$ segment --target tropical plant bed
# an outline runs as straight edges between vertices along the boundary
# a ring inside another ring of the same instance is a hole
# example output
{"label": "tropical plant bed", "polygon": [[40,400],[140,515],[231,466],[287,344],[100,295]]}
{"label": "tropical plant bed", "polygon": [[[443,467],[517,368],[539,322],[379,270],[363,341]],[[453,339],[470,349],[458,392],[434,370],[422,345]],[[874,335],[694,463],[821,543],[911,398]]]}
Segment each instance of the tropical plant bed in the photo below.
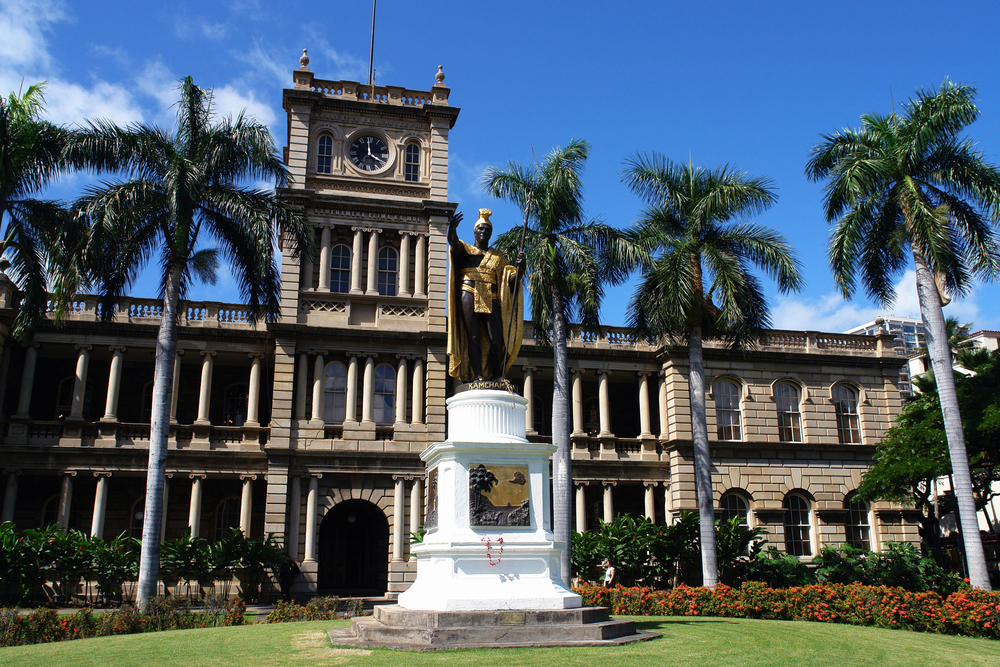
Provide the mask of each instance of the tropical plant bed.
{"label": "tropical plant bed", "polygon": [[853,584],[821,584],[774,590],[759,582],[748,582],[735,589],[719,583],[714,590],[681,586],[667,592],[638,587],[606,589],[597,585],[585,584],[573,589],[582,595],[584,605],[609,607],[615,614],[639,615],[694,616],[836,623],[1000,639],[1000,592],[990,592],[969,588],[944,596],[932,591],[914,592],[899,588]]}

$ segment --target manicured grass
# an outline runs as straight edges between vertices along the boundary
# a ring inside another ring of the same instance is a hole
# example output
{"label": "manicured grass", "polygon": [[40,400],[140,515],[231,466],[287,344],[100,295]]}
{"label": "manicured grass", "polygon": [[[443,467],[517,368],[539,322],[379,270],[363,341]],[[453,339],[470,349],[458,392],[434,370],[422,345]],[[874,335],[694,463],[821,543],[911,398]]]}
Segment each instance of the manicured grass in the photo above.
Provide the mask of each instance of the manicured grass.
{"label": "manicured grass", "polygon": [[346,621],[278,624],[163,632],[0,649],[0,663],[3,667],[61,665],[108,667],[127,667],[131,665],[292,666],[356,665],[360,667],[394,667],[516,665],[573,667],[630,666],[666,667],[721,666],[858,665],[914,667],[923,665],[972,667],[1000,664],[1000,641],[816,623],[702,618],[634,618],[642,628],[664,633],[661,639],[619,647],[581,648],[470,650],[420,653],[379,650],[371,651],[332,647],[324,630],[345,625]]}

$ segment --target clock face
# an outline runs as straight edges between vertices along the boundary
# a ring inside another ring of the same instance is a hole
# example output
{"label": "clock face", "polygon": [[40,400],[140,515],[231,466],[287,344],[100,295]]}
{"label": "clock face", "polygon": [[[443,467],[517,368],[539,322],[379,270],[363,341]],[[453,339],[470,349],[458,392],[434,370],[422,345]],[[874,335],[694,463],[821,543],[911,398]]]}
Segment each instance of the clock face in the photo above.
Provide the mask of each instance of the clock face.
{"label": "clock face", "polygon": [[351,145],[349,156],[353,164],[362,170],[372,172],[377,171],[385,167],[389,159],[389,150],[386,142],[377,136],[367,135],[359,136]]}

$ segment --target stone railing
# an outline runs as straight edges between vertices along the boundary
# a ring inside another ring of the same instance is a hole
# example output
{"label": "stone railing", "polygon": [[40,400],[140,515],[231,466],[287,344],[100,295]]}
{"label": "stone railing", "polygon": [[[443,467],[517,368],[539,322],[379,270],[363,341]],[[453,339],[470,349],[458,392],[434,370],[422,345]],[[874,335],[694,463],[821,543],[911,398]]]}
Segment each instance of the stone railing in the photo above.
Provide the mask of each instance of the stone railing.
{"label": "stone railing", "polygon": [[[802,331],[770,330],[755,349],[767,351],[776,351],[818,354],[841,354],[882,356],[896,356],[890,335],[878,336]],[[588,331],[577,325],[570,325],[568,343],[570,347],[601,349],[630,349],[646,351],[655,351],[661,347],[656,341],[640,338],[631,329],[623,327],[602,327],[599,333]],[[524,345],[535,344],[535,334],[530,322],[525,322]],[[707,340],[703,346],[708,349],[722,349],[727,346],[723,341]]]}
{"label": "stone railing", "polygon": [[372,86],[353,81],[335,81],[316,79],[311,72],[297,71],[295,75],[295,88],[299,90],[307,89],[321,94],[326,97],[356,101],[365,101],[400,106],[421,107],[425,105],[448,105],[449,89],[443,86],[435,86],[429,91],[419,91],[396,86]]}
{"label": "stone railing", "polygon": [[[4,426],[4,443],[12,444],[76,446],[131,447],[148,448],[150,437],[150,423],[116,422],[14,421],[9,419]],[[173,446],[188,447],[202,443],[202,449],[252,448],[266,444],[271,430],[267,427],[249,427],[214,425],[200,426],[171,424],[168,442]]]}
{"label": "stone railing", "polygon": [[[250,323],[246,306],[216,302],[201,302],[181,301],[178,309],[179,313],[178,322],[179,326],[211,328],[264,329],[264,322],[258,322],[255,326]],[[163,308],[162,300],[130,297],[124,297],[119,300],[113,321],[120,323],[157,324],[162,316]],[[97,321],[101,319],[102,309],[98,297],[89,295],[79,295],[76,299],[70,302],[67,309],[67,319],[71,321]],[[50,318],[55,315],[56,303],[50,300],[46,308],[46,316]]]}

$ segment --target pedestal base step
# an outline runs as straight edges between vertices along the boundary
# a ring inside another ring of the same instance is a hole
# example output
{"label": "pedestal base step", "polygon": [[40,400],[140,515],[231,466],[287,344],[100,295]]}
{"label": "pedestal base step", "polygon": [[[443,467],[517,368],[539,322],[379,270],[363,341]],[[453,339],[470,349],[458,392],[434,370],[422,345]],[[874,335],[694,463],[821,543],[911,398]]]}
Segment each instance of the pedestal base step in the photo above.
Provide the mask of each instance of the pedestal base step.
{"label": "pedestal base step", "polygon": [[657,633],[636,630],[634,622],[611,619],[605,607],[590,607],[565,610],[512,610],[445,612],[408,610],[397,605],[375,606],[373,616],[352,618],[351,627],[330,630],[329,635],[334,645],[419,650],[434,650],[489,647],[593,646],[622,644],[660,637]]}

